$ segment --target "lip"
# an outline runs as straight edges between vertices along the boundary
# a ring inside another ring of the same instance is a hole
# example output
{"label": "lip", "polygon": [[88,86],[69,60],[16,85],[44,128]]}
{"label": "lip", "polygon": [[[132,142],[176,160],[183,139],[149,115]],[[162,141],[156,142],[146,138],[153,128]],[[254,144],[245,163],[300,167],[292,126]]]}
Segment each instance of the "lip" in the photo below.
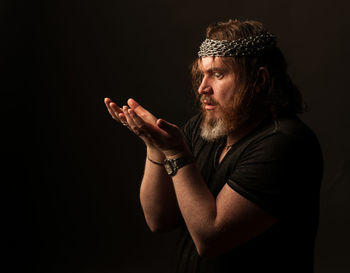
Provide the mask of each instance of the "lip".
{"label": "lip", "polygon": [[216,108],[216,106],[215,105],[205,104],[204,108],[207,110],[212,110]]}
{"label": "lip", "polygon": [[204,106],[205,109],[208,110],[212,110],[216,108],[216,106],[212,104],[208,103],[208,101],[207,100],[203,100],[202,102]]}

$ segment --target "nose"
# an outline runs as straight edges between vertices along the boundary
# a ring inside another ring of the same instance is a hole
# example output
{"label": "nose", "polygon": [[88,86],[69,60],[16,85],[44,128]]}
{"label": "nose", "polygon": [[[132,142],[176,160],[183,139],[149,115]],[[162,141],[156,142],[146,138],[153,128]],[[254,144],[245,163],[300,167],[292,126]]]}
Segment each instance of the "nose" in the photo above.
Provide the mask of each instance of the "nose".
{"label": "nose", "polygon": [[212,93],[212,88],[208,79],[207,76],[204,76],[200,85],[198,88],[198,92],[200,95],[204,94],[208,94]]}

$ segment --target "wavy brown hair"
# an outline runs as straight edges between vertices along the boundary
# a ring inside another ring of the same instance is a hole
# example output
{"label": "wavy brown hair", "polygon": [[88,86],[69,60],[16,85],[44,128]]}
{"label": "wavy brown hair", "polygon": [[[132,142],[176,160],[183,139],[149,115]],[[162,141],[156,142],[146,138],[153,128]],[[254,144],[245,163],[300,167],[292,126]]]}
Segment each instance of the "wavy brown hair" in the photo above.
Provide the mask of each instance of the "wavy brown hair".
{"label": "wavy brown hair", "polygon": [[[274,117],[281,115],[302,113],[306,108],[299,90],[291,80],[287,72],[287,64],[283,55],[278,47],[274,47],[255,57],[246,56],[238,57],[221,57],[225,64],[232,68],[236,74],[238,79],[237,86],[235,90],[236,96],[235,106],[241,110],[237,113],[243,121],[252,114],[262,112],[271,114]],[[220,22],[209,26],[206,31],[206,38],[216,40],[234,40],[260,34],[266,31],[261,23],[256,21],[249,21],[229,20],[225,22]],[[196,94],[202,80],[202,73],[199,68],[200,57],[193,62],[191,69],[193,88]],[[257,94],[254,90],[258,80],[258,69],[265,66],[269,74],[269,78],[265,85],[264,91]]]}

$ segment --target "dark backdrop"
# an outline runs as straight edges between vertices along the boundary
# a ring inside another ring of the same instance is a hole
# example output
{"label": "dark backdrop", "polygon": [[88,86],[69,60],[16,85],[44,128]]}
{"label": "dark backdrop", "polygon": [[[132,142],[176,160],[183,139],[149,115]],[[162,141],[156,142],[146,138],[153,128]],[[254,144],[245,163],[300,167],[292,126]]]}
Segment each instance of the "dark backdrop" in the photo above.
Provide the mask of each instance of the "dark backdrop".
{"label": "dark backdrop", "polygon": [[[309,2],[303,0],[189,1],[176,0],[124,1],[23,1],[1,1],[1,82],[2,170],[3,235],[6,252],[5,260],[12,272],[28,271],[35,272],[168,272],[173,265],[176,232],[159,235],[152,234],[145,224],[138,198],[140,181],[142,176],[145,152],[142,142],[111,119],[104,107],[103,98],[109,96],[122,105],[130,97],[135,98],[156,115],[179,125],[183,124],[193,113],[189,67],[204,36],[205,27],[210,23],[231,18],[260,20],[272,32],[277,34],[279,45],[289,61],[290,74],[302,91],[311,111],[301,116],[319,136],[325,159],[325,174],[321,195],[321,217],[316,249],[316,272],[349,272],[350,189],[349,124],[349,37],[348,6],[341,0]],[[301,187],[296,180],[294,187]]]}

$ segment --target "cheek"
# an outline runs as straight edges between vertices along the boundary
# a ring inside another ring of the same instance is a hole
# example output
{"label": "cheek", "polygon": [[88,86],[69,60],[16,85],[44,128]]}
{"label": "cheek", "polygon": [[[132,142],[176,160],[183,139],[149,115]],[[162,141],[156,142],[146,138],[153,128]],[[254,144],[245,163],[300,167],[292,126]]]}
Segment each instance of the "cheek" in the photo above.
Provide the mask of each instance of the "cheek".
{"label": "cheek", "polygon": [[223,85],[218,88],[217,97],[218,102],[223,106],[226,105],[233,100],[234,94],[234,89],[232,85],[226,84],[227,85]]}

